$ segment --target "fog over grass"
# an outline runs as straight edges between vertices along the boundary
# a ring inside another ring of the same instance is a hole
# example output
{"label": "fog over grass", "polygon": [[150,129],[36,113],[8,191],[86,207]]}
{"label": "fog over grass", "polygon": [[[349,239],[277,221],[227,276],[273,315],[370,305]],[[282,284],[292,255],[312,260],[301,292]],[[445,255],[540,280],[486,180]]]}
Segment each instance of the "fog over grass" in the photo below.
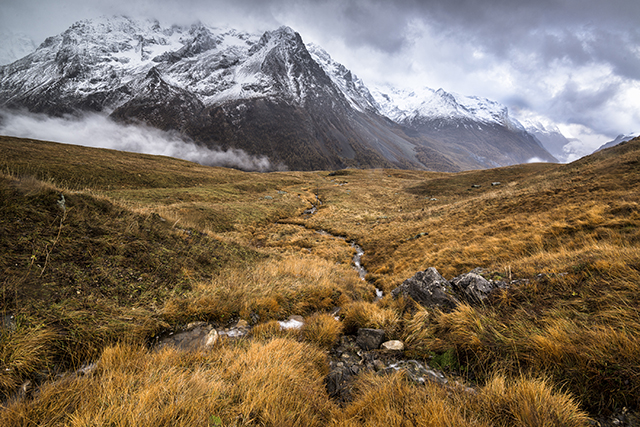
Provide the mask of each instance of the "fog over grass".
{"label": "fog over grass", "polygon": [[235,168],[247,171],[267,171],[284,169],[283,165],[273,166],[267,157],[250,155],[239,149],[231,149],[224,151],[200,146],[176,133],[163,131],[141,124],[120,124],[103,115],[97,114],[86,114],[79,117],[68,117],[59,118],[33,113],[0,111],[0,134],[10,136],[44,140],[84,146],[173,157],[195,162],[203,165]]}

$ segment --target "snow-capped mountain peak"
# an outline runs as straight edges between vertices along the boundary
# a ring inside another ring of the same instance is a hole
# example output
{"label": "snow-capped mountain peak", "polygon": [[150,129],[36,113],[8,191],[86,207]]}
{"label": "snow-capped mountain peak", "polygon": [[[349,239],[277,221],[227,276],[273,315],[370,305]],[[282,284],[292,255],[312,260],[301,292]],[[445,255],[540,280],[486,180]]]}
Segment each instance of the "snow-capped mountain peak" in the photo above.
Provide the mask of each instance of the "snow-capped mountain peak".
{"label": "snow-capped mountain peak", "polygon": [[377,103],[362,80],[355,75],[343,65],[337,62],[321,47],[313,43],[306,43],[307,49],[313,58],[321,67],[333,82],[346,97],[352,107],[359,111],[378,111],[379,107]]}
{"label": "snow-capped mountain peak", "polygon": [[[525,135],[503,105],[478,97],[469,97],[427,88],[409,91],[387,88],[370,91],[360,79],[318,46],[304,43],[301,36],[288,26],[258,34],[211,27],[201,23],[185,26],[163,26],[154,20],[137,20],[118,16],[80,21],[61,34],[48,38],[31,54],[0,69],[0,107],[58,116],[86,112],[102,113],[122,122],[141,122],[163,130],[177,131],[201,144],[239,148],[255,155],[265,155],[292,168],[312,169],[356,166],[393,167],[412,167],[451,171],[466,168],[488,167],[523,162],[533,157],[553,160],[530,135]],[[396,123],[381,117],[381,112]]]}
{"label": "snow-capped mountain peak", "polygon": [[520,123],[509,116],[507,107],[495,101],[475,96],[467,96],[448,92],[441,88],[436,90],[426,87],[418,89],[406,90],[384,86],[372,89],[372,94],[380,108],[381,113],[395,121],[402,123],[407,123],[425,120],[473,121],[488,124],[497,124],[515,130],[525,130]]}

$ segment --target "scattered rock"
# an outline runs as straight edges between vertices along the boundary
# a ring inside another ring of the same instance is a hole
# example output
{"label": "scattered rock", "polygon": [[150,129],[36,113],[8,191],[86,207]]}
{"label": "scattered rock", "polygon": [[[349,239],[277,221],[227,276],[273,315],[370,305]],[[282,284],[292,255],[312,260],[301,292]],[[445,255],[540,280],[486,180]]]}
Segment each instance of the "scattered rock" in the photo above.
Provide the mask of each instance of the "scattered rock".
{"label": "scattered rock", "polygon": [[481,185],[476,184],[474,184],[470,186],[472,187],[470,188],[481,188]]}
{"label": "scattered rock", "polygon": [[214,346],[218,339],[218,334],[212,325],[207,324],[204,322],[195,322],[189,324],[180,332],[161,338],[158,344],[159,349],[165,346],[173,346],[185,350],[195,350],[201,348],[210,348]]}
{"label": "scattered rock", "polygon": [[440,372],[427,368],[419,362],[415,360],[409,360],[396,363],[379,372],[382,375],[387,375],[397,371],[401,371],[406,375],[408,379],[416,383],[423,384],[427,382],[431,382],[443,385],[447,384],[448,381],[444,375]]}
{"label": "scattered rock", "polygon": [[358,334],[356,342],[357,345],[364,350],[371,350],[378,349],[385,339],[385,334],[384,330],[378,329],[362,328],[358,330]]}
{"label": "scattered rock", "polygon": [[357,372],[352,371],[352,367],[337,363],[331,362],[330,367],[330,371],[325,380],[325,386],[329,396],[343,402],[351,401],[351,384],[353,377]]}
{"label": "scattered rock", "polygon": [[493,186],[497,186],[501,185],[501,182],[492,182],[491,185]]}
{"label": "scattered rock", "polygon": [[312,215],[316,213],[317,212],[317,208],[316,206],[312,206],[312,208],[306,209],[303,213],[303,215]]}
{"label": "scattered rock", "polygon": [[613,414],[608,417],[599,417],[594,425],[601,427],[636,427],[640,426],[640,412],[630,411],[628,408],[624,407],[622,409],[617,411]]}
{"label": "scattered rock", "polygon": [[227,328],[219,330],[218,333],[221,336],[225,336],[229,338],[240,338],[246,336],[250,332],[251,328],[250,323],[243,319],[239,319],[234,326]]}
{"label": "scattered rock", "polygon": [[11,332],[16,331],[14,330],[18,327],[17,326],[14,315],[9,313],[10,314],[5,314],[1,316],[0,317],[0,335],[2,334],[3,330],[5,330]]}
{"label": "scattered rock", "polygon": [[381,361],[377,359],[373,362],[374,369],[378,372],[383,370],[387,368],[386,367],[385,364]]}
{"label": "scattered rock", "polygon": [[204,344],[202,345],[206,348],[210,348],[214,346],[218,339],[218,334],[216,330],[212,329],[205,337]]}
{"label": "scattered rock", "polygon": [[428,233],[426,232],[421,232],[417,234],[416,235],[411,237],[406,240],[408,241],[415,240],[420,238],[423,237],[428,236]]}
{"label": "scattered rock", "polygon": [[250,320],[252,325],[256,325],[260,321],[260,317],[257,313],[253,312],[251,312],[250,315]]}
{"label": "scattered rock", "polygon": [[396,340],[392,340],[382,343],[381,348],[386,350],[397,351],[403,351],[404,349],[404,345],[402,341]]}
{"label": "scattered rock", "polygon": [[401,369],[405,373],[408,379],[417,383],[423,383],[430,381],[449,386],[447,379],[442,373],[428,368],[414,360],[404,361],[403,353],[395,351],[387,351],[374,349],[370,350],[363,349],[358,343],[362,334],[368,332],[361,328],[357,337],[350,335],[340,337],[340,344],[331,349],[329,354],[330,360],[330,371],[324,381],[328,392],[331,397],[343,403],[351,400],[351,389],[356,376],[364,372],[376,372],[380,375],[390,374]]}
{"label": "scattered rock", "polygon": [[478,274],[471,272],[459,276],[451,280],[452,289],[464,298],[468,302],[472,304],[475,303],[482,303],[496,287],[495,283],[490,282]]}
{"label": "scattered rock", "polygon": [[426,270],[416,273],[413,277],[406,280],[398,287],[391,291],[391,295],[395,298],[401,295],[409,297],[421,304],[428,307],[436,307],[447,311],[455,308],[460,303],[454,296],[450,283],[443,277],[438,272],[435,268],[431,267]]}
{"label": "scattered rock", "polygon": [[85,364],[80,368],[76,371],[76,375],[81,376],[86,376],[90,375],[95,371],[97,367],[97,363],[88,363],[86,364]]}

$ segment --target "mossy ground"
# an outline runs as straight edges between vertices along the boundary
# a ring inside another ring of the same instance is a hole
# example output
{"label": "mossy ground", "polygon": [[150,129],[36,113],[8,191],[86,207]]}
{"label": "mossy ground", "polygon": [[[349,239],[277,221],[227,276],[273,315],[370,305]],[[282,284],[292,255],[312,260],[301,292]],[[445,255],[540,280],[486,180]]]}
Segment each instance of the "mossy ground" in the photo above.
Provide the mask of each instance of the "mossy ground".
{"label": "mossy ground", "polygon": [[[6,399],[27,379],[43,384],[40,394],[6,403],[2,415],[3,425],[74,425],[131,423],[143,408],[140,402],[174,402],[140,425],[398,425],[415,419],[418,425],[585,425],[584,409],[595,415],[640,405],[640,250],[640,139],[567,165],[534,164],[452,174],[381,169],[257,174],[201,166],[179,160],[5,137],[0,137],[0,275],[4,327],[0,339],[0,391]],[[396,378],[363,378],[356,388],[354,402],[341,409],[328,399],[320,381],[328,366],[322,355],[340,333],[351,333],[359,327],[379,327],[408,344],[407,354],[446,368],[479,387],[478,397],[416,388]],[[385,298],[374,303],[374,285],[388,292],[414,273],[435,266],[447,279],[481,266],[498,279],[525,279],[498,293],[483,307],[462,306],[449,314],[420,308],[408,301]],[[143,346],[157,332],[196,320],[224,323],[259,317],[255,342],[223,343],[216,354],[154,353]],[[305,315],[312,321],[299,335],[278,336],[271,322],[294,314]],[[321,229],[361,244],[370,283],[361,282],[351,266],[353,250],[345,240],[315,232]],[[100,362],[95,376],[53,381],[56,375],[90,361]],[[74,399],[100,387],[114,400],[81,404]],[[343,307],[342,323],[337,326],[328,314],[336,306]],[[301,215],[317,198],[323,202],[315,216]],[[386,392],[411,398],[395,405],[393,399],[383,405]],[[286,400],[293,388],[306,397],[302,403]],[[137,386],[118,392],[117,381],[133,381]],[[385,407],[384,413],[363,414],[364,407]],[[127,359],[134,352],[140,363],[132,367]],[[251,377],[239,363],[255,366]],[[262,354],[281,361],[276,369]],[[172,385],[160,390],[155,378]],[[266,395],[257,390],[272,383]]]}

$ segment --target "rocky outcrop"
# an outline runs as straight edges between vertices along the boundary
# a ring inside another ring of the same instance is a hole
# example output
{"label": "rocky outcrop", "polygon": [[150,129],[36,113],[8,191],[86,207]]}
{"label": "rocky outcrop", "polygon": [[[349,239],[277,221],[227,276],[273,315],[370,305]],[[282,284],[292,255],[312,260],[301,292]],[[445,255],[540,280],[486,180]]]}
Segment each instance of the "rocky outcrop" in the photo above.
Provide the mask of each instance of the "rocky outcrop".
{"label": "rocky outcrop", "polygon": [[490,294],[497,289],[506,287],[506,283],[498,281],[488,280],[481,275],[482,269],[475,269],[468,273],[456,277],[450,281],[446,280],[433,266],[426,270],[418,272],[412,277],[406,280],[390,293],[395,298],[402,296],[410,298],[425,307],[436,308],[446,311],[451,311],[462,302],[474,305],[484,303]]}
{"label": "rocky outcrop", "polygon": [[490,282],[480,275],[474,272],[470,272],[457,277],[451,280],[451,285],[454,292],[462,297],[462,299],[472,304],[484,302],[492,291],[496,288],[496,282]]}
{"label": "rocky outcrop", "polygon": [[417,273],[412,277],[406,280],[398,287],[390,293],[395,299],[400,295],[411,298],[423,306],[438,308],[448,311],[456,307],[460,303],[455,296],[451,285],[433,266],[426,270]]}

